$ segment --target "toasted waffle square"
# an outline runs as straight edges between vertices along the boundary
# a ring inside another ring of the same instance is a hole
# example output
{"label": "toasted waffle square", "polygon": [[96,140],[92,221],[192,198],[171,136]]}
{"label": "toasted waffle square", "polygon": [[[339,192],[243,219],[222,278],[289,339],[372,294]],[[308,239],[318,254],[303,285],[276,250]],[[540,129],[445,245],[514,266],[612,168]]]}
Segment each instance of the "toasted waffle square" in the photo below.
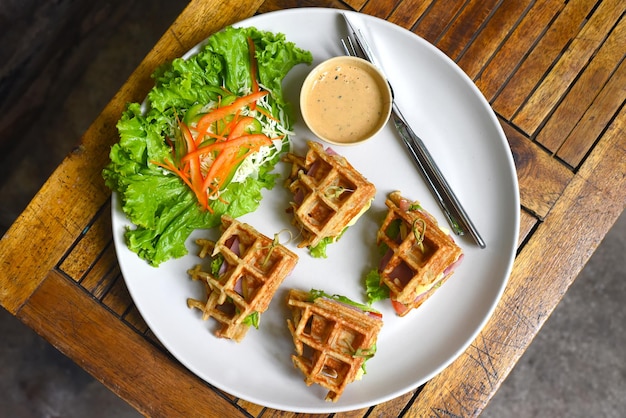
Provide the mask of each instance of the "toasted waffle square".
{"label": "toasted waffle square", "polygon": [[448,232],[440,228],[435,218],[421,207],[417,202],[411,202],[401,196],[400,192],[396,191],[389,195],[386,201],[388,212],[377,234],[377,239],[379,246],[383,244],[387,250],[379,269],[380,280],[390,289],[390,297],[398,314],[402,316],[423,304],[436,290],[439,286],[453,274],[455,268],[461,260],[463,255],[462,249],[458,246]]}
{"label": "toasted waffle square", "polygon": [[306,156],[300,156],[290,153],[286,154],[285,160],[292,163],[291,172],[286,182],[287,188],[293,193],[294,199],[290,204],[293,212],[293,224],[300,228],[302,239],[298,246],[313,248],[325,239],[337,240],[348,226],[355,222],[370,206],[376,192],[375,187],[342,156],[329,149],[325,150],[320,143],[309,141]]}
{"label": "toasted waffle square", "polygon": [[207,295],[206,302],[188,298],[188,306],[200,309],[205,320],[211,316],[223,326],[215,333],[219,337],[232,339],[238,342],[243,339],[250,326],[258,323],[259,316],[268,308],[270,302],[278,287],[294,268],[298,260],[298,256],[279,243],[258,232],[251,226],[224,215],[222,219],[222,234],[217,242],[202,239],[197,241],[200,246],[199,256],[204,257],[210,255],[214,271],[206,271],[199,265],[188,271],[192,279],[204,281]]}
{"label": "toasted waffle square", "polygon": [[305,377],[305,383],[309,386],[315,382],[328,390],[325,400],[334,402],[338,400],[348,384],[361,378],[365,361],[374,355],[378,335],[383,324],[382,316],[376,312],[366,312],[327,297],[316,297],[311,293],[293,289],[289,293],[287,302],[292,312],[292,319],[288,319],[288,326],[293,338],[296,354],[291,355],[294,366],[302,371]]}

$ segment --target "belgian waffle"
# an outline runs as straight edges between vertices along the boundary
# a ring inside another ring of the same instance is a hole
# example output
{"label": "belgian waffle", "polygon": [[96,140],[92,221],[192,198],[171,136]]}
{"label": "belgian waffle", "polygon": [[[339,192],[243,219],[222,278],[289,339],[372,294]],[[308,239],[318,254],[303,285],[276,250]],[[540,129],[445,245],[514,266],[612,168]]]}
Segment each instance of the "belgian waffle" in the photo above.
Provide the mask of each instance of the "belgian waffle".
{"label": "belgian waffle", "polygon": [[301,231],[302,240],[297,246],[313,248],[326,238],[337,239],[346,228],[368,209],[376,192],[375,186],[371,183],[350,164],[344,157],[323,148],[318,142],[308,141],[308,150],[305,156],[299,156],[292,153],[286,154],[285,160],[292,163],[291,172],[286,181],[287,188],[293,193],[294,199],[290,204],[290,209],[293,213],[293,222]]}
{"label": "belgian waffle", "polygon": [[412,203],[401,196],[399,191],[390,194],[386,201],[388,212],[377,234],[378,246],[384,244],[388,249],[379,272],[381,280],[390,290],[390,297],[399,315],[404,316],[411,310],[420,306],[433,294],[440,285],[452,275],[463,254],[461,249],[447,232],[440,228],[435,218],[426,211],[416,202]]}
{"label": "belgian waffle", "polygon": [[188,299],[187,303],[190,308],[197,308],[202,311],[204,320],[211,317],[221,323],[221,328],[215,333],[219,337],[232,339],[238,342],[242,340],[250,327],[268,307],[271,300],[278,287],[294,268],[299,257],[279,243],[258,232],[251,226],[224,215],[221,219],[223,233],[217,242],[201,239],[196,241],[200,247],[199,255],[203,257],[210,256],[212,261],[219,261],[223,259],[222,267],[215,273],[204,271],[200,264],[188,271],[193,280],[202,280],[206,287],[207,301]]}
{"label": "belgian waffle", "polygon": [[313,299],[309,292],[292,289],[289,293],[287,302],[292,312],[292,319],[288,319],[288,326],[293,338],[296,354],[291,355],[293,363],[304,375],[307,386],[316,383],[327,389],[326,400],[335,402],[339,399],[347,385],[362,376],[364,362],[375,354],[377,337],[383,324],[382,316],[370,314],[331,299],[320,297]]}

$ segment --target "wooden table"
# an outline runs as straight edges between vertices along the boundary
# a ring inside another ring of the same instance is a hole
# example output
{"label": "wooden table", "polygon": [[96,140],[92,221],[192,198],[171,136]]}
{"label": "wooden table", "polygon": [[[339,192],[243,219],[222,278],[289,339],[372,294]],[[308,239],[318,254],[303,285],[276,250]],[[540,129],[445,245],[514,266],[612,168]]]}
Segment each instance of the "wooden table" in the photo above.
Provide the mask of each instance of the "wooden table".
{"label": "wooden table", "polygon": [[373,408],[337,414],[341,416],[477,416],[485,407],[626,205],[626,110],[624,106],[626,79],[626,3],[620,0],[516,1],[476,0],[427,1],[397,0],[300,1],[284,0],[233,2],[214,0],[194,0],[186,8],[86,132],[80,145],[65,159],[0,242],[0,304],[137,409],[148,416],[296,416],[290,413],[270,410],[217,391],[185,369],[162,348],[139,315],[125,287],[112,245],[109,190],[102,184],[101,169],[108,161],[109,147],[117,141],[116,122],[126,102],[141,100],[152,86],[150,75],[158,65],[181,55],[192,46],[224,26],[258,13],[293,7],[320,6],[349,9],[381,17],[413,31],[445,52],[476,82],[499,116],[515,159],[520,187],[522,211],[518,251],[509,284],[491,319],[466,351],[440,374],[416,390]]}

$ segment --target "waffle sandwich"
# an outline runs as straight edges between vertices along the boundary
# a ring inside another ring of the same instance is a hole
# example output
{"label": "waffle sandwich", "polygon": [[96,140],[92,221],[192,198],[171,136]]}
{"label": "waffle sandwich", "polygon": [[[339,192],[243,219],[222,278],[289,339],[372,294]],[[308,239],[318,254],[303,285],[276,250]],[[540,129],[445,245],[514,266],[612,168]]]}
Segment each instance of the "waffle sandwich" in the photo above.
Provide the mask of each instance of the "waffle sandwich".
{"label": "waffle sandwich", "polygon": [[[423,209],[418,203],[407,200],[397,191],[390,194],[386,200],[387,214],[377,234],[377,243],[384,254],[379,265],[377,275],[378,283],[373,283],[374,288],[379,287],[387,290],[397,315],[403,316],[413,309],[418,308],[451,276],[463,257],[462,250],[446,230],[440,228],[435,218]],[[371,292],[368,279],[368,297]]]}
{"label": "waffle sandwich", "polygon": [[294,195],[289,209],[293,214],[292,223],[299,228],[302,238],[297,247],[308,247],[314,257],[326,257],[326,245],[337,240],[346,229],[355,222],[370,206],[376,192],[375,186],[366,179],[343,157],[313,141],[309,141],[306,156],[299,156],[289,152],[284,159],[292,164],[290,175],[286,181],[286,186]]}
{"label": "waffle sandwich", "polygon": [[377,338],[383,323],[381,313],[336,295],[331,296],[315,290],[308,292],[292,289],[288,295],[287,303],[292,313],[292,319],[288,319],[288,327],[293,338],[296,354],[292,354],[293,364],[305,375],[305,383],[309,386],[315,383],[328,390],[325,400],[334,402],[338,400],[348,384],[363,377],[365,362],[375,354]]}
{"label": "waffle sandwich", "polygon": [[255,230],[253,227],[224,215],[221,219],[222,236],[216,242],[202,239],[196,241],[200,246],[199,256],[203,258],[210,257],[210,268],[204,270],[201,264],[188,271],[192,279],[202,281],[205,285],[207,299],[203,301],[189,298],[187,303],[190,308],[196,308],[202,311],[204,321],[210,317],[221,323],[221,328],[215,333],[219,337],[231,339],[241,342],[251,325],[257,327],[260,316],[267,308],[278,287],[294,268],[298,260],[298,256],[279,243],[277,237],[273,240]]}

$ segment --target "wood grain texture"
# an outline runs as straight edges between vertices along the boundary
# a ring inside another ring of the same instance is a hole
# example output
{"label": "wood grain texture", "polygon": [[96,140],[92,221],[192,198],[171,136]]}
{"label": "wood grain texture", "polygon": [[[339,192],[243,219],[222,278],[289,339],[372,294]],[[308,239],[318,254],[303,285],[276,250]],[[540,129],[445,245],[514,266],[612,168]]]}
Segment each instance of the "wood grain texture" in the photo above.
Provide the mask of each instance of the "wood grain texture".
{"label": "wood grain texture", "polygon": [[528,139],[507,122],[501,121],[506,136],[512,151],[518,176],[521,203],[524,208],[533,213],[541,219],[545,217],[560,196],[573,175],[564,165],[554,159],[550,155]]}
{"label": "wood grain texture", "polygon": [[[510,28],[511,32],[482,72],[476,81],[477,85],[490,102],[510,83],[512,89],[523,91],[529,87],[520,86],[514,78],[524,79],[524,72],[531,71],[526,69],[538,66],[533,61],[542,59],[542,53],[537,52],[538,57],[532,56],[533,51],[542,51],[546,48],[542,45],[538,48],[533,48],[542,37],[547,25],[551,22],[563,7],[561,2],[549,0],[539,0],[526,10],[516,10],[519,20]],[[505,109],[497,108],[498,112],[508,119]],[[514,96],[519,93],[515,91],[510,96]],[[505,104],[507,99],[501,99]]]}
{"label": "wood grain texture", "polygon": [[512,119],[513,123],[533,137],[539,127],[561,100],[572,84],[580,75],[606,39],[607,35],[626,9],[626,2],[619,0],[605,0],[597,7],[568,45],[566,50],[558,57],[553,66]]}
{"label": "wood grain texture", "polygon": [[460,56],[470,45],[494,12],[494,7],[500,0],[474,0],[468,2],[459,11],[445,32],[436,43],[437,47],[444,51],[448,57],[456,61]]}
{"label": "wood grain texture", "polygon": [[528,8],[532,5],[532,1],[529,0],[525,1],[512,1],[504,2],[495,10],[493,14],[486,22],[475,38],[458,59],[457,63],[466,73],[471,78],[475,80],[484,68],[494,57],[494,56],[505,41],[511,34],[517,23],[527,12]]}
{"label": "wood grain texture", "polygon": [[[181,365],[170,360],[165,354],[153,349],[152,345],[129,327],[114,319],[109,312],[93,300],[84,297],[82,290],[58,274],[50,273],[18,315],[25,324],[37,330],[45,339],[55,342],[55,347],[71,358],[82,359],[80,365],[121,396],[131,401],[139,411],[150,417],[201,416],[205,409],[215,416],[232,416],[237,411],[234,406],[219,396],[205,383],[191,374]],[[117,341],[113,346],[109,341]],[[185,392],[185,396],[180,396],[180,392]]]}
{"label": "wood grain texture", "polygon": [[[407,0],[399,3],[388,16],[387,20],[400,26],[402,26],[408,29],[412,28],[423,13],[430,7],[433,1]],[[367,12],[364,8],[362,12]]]}
{"label": "wood grain texture", "polygon": [[341,9],[348,9],[344,2],[337,0],[278,0],[274,1],[265,1],[259,8],[258,13],[264,13],[286,9],[301,7],[323,7]]}
{"label": "wood grain texture", "polygon": [[[626,137],[624,133],[626,118],[623,113],[609,128],[579,172],[571,181],[550,213],[534,233],[515,260],[514,268],[505,292],[492,317],[476,339],[460,358],[426,385],[406,416],[419,417],[434,415],[445,416],[477,416],[523,353],[556,305],[553,301],[560,299],[626,205]],[[577,243],[565,252],[562,247],[571,243]],[[588,228],[592,219],[594,226],[592,231]]]}
{"label": "wood grain texture", "polygon": [[[575,36],[587,15],[594,7],[596,0],[584,0],[569,2],[564,5],[557,1],[548,1],[547,7],[533,9],[542,12],[538,15],[532,14],[527,15],[526,23],[535,28],[530,37],[526,37],[522,43],[512,45],[523,58],[521,65],[519,59],[513,59],[512,64],[519,67],[502,89],[493,103],[494,108],[507,120],[511,119],[540,83],[547,72],[557,61],[568,44]],[[536,41],[535,36],[540,36]]]}
{"label": "wood grain texture", "polygon": [[0,242],[0,304],[15,315],[143,413],[150,416],[182,416],[303,417],[324,416],[277,411],[239,399],[211,388],[175,361],[153,335],[133,303],[120,272],[112,242],[109,194],[99,173],[108,160],[108,149],[117,139],[115,124],[127,101],[141,101],[152,85],[150,75],[157,66],[182,54],[216,30],[254,14],[295,7],[329,7],[359,10],[395,23],[427,39],[460,64],[491,103],[501,122],[515,161],[520,188],[522,208],[516,261],[504,295],[484,329],[460,357],[425,385],[388,402],[365,409],[335,414],[339,418],[382,416],[478,416],[533,339],[626,204],[626,66],[624,58],[625,3],[617,0],[542,0],[498,1],[456,0],[432,1],[398,0],[275,0],[232,3],[218,0],[195,0],[184,10],[82,137],[81,144],[68,156]]}
{"label": "wood grain texture", "polygon": [[[622,15],[621,19],[599,48],[596,54],[592,56],[589,63],[566,95],[541,131],[537,136],[537,141],[555,154],[566,141],[576,126],[572,126],[570,121],[584,119],[600,126],[606,126],[607,119],[599,118],[585,117],[585,114],[602,92],[605,86],[609,87],[611,93],[606,95],[610,96],[611,101],[603,106],[601,113],[608,117],[612,117],[619,105],[623,102],[626,83],[623,78],[618,72],[624,73],[624,59],[626,40],[626,18]],[[571,158],[563,158],[573,166],[578,166]],[[611,81],[612,86],[606,86]]]}
{"label": "wood grain texture", "polygon": [[626,99],[626,61],[622,60],[619,67],[612,75],[612,76],[596,96],[590,106],[580,118],[579,122],[574,126],[565,141],[555,154],[559,157],[573,167],[578,167],[581,162],[589,151],[591,144],[598,138],[605,128],[616,115],[623,106]]}

